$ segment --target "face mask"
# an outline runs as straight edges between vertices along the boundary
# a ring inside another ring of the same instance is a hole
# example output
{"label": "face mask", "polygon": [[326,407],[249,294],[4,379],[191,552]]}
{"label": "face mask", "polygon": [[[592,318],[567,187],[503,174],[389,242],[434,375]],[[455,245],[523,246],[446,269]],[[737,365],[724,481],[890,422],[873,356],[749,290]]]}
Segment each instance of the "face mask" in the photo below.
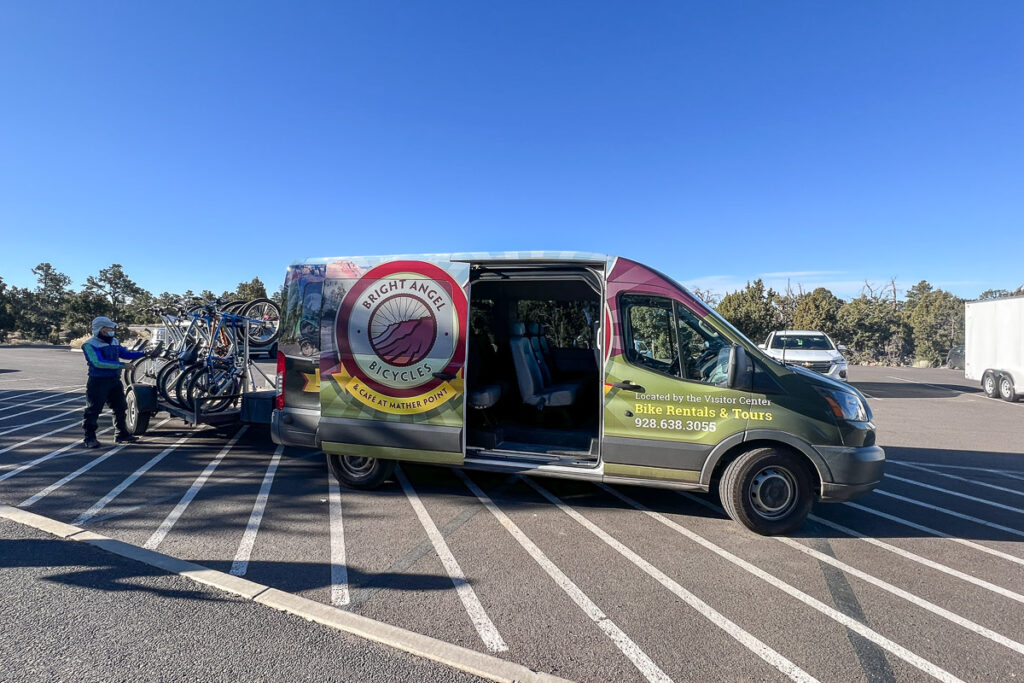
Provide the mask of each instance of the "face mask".
{"label": "face mask", "polygon": [[113,335],[109,334],[106,334],[101,332],[96,336],[103,341],[108,343],[113,339]]}

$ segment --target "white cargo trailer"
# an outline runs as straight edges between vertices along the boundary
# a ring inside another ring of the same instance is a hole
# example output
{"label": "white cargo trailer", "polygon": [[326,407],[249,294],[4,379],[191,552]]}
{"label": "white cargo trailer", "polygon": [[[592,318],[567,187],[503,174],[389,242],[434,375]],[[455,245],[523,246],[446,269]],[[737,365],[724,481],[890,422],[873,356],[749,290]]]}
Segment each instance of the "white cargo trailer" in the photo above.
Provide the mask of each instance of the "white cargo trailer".
{"label": "white cargo trailer", "polygon": [[983,301],[967,302],[965,312],[965,379],[980,381],[986,395],[990,397],[1000,397],[1007,401],[1016,401],[1024,392],[1024,295]]}

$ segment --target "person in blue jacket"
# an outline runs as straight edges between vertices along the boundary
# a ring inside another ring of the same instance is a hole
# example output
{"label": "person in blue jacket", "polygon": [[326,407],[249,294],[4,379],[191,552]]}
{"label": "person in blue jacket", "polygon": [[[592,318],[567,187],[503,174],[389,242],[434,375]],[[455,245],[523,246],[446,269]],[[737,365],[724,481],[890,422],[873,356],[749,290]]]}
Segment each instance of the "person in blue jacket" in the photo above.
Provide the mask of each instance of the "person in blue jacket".
{"label": "person in blue jacket", "polygon": [[116,430],[115,439],[116,443],[130,443],[138,440],[128,432],[126,424],[126,402],[120,378],[120,371],[126,366],[120,359],[131,360],[147,355],[142,351],[130,351],[121,346],[114,336],[116,325],[109,317],[97,317],[92,322],[93,336],[84,343],[82,349],[88,365],[88,378],[86,388],[87,403],[84,415],[83,428],[85,432],[84,444],[85,448],[97,448],[101,445],[96,436],[98,418],[105,404],[109,404],[114,414],[114,422]]}

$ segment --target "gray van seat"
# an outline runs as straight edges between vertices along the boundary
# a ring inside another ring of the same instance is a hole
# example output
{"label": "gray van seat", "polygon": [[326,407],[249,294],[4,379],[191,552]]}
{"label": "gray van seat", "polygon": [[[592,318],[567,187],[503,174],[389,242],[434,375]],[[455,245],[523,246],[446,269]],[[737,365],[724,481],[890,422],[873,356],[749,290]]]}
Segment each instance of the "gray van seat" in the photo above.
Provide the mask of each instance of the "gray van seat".
{"label": "gray van seat", "polygon": [[508,385],[500,382],[487,382],[483,380],[483,376],[488,370],[493,350],[485,336],[482,340],[476,333],[469,335],[468,346],[468,357],[470,373],[466,399],[469,407],[482,410],[493,407],[500,399]]}
{"label": "gray van seat", "polygon": [[524,403],[538,408],[567,406],[574,405],[580,384],[565,384],[553,385],[545,381],[530,339],[525,336],[525,324],[517,322],[513,325],[510,345],[519,388]]}
{"label": "gray van seat", "polygon": [[543,382],[546,386],[552,384],[553,378],[550,368],[542,352],[539,337],[540,325],[534,322],[526,325],[526,333],[536,361],[540,371]]}
{"label": "gray van seat", "polygon": [[490,408],[496,404],[500,398],[502,393],[501,385],[496,384],[487,385],[471,390],[467,394],[467,403],[471,408],[482,409]]}

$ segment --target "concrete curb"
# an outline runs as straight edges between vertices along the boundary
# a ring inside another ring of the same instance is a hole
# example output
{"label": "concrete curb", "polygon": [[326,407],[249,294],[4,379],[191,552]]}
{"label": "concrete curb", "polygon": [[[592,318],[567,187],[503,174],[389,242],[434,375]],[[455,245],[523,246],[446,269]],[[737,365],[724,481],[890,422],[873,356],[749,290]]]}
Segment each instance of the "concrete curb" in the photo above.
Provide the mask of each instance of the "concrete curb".
{"label": "concrete curb", "polygon": [[506,682],[567,683],[566,679],[532,670],[525,666],[397,627],[200,565],[136,546],[43,516],[0,503],[0,517],[40,530],[66,540],[84,542],[111,553],[179,575],[194,581],[368,640],[446,665],[452,668],[495,681]]}

